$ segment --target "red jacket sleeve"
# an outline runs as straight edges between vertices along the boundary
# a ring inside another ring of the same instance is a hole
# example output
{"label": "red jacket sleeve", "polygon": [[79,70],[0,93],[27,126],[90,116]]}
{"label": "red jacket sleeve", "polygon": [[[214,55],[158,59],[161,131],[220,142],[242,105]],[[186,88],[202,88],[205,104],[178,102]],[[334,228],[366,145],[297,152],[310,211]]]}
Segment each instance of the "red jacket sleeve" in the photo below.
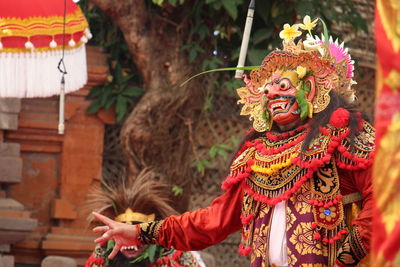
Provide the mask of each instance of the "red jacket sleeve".
{"label": "red jacket sleeve", "polygon": [[370,248],[371,233],[372,229],[372,210],[373,206],[372,193],[372,168],[370,167],[369,169],[357,171],[340,170],[339,176],[340,174],[341,191],[343,195],[356,192],[360,192],[363,196],[362,204],[362,208],[360,212],[356,218],[352,221],[352,225],[357,227],[358,232],[363,243],[368,252]]}
{"label": "red jacket sleeve", "polygon": [[364,258],[370,249],[372,217],[372,208],[373,204],[372,195],[372,181],[371,177],[372,173],[372,168],[367,169],[358,171],[339,170],[341,193],[345,196],[352,193],[359,192],[362,194],[363,198],[361,211],[358,215],[352,222],[353,228],[344,241],[341,247],[339,248],[336,262],[338,266],[356,266],[360,260]]}
{"label": "red jacket sleeve", "polygon": [[185,251],[192,250],[200,250],[212,245],[219,243],[225,239],[229,235],[239,230],[242,226],[240,218],[243,193],[242,186],[239,184],[234,186],[228,191],[219,197],[215,199],[209,207],[185,213],[179,216],[173,216],[169,217],[163,221],[158,237],[158,243],[163,246],[168,248],[172,247],[176,249]]}

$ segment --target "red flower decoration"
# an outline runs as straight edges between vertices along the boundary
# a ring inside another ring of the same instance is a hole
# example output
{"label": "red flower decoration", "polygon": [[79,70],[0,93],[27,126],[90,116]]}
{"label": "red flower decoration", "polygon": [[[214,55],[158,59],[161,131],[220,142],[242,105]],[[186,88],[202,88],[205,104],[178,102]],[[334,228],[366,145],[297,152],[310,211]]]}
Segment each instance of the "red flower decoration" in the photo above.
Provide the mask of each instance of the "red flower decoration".
{"label": "red flower decoration", "polygon": [[338,128],[346,126],[349,124],[349,120],[350,114],[348,110],[342,108],[338,108],[333,112],[331,117],[329,123],[330,124],[335,127]]}

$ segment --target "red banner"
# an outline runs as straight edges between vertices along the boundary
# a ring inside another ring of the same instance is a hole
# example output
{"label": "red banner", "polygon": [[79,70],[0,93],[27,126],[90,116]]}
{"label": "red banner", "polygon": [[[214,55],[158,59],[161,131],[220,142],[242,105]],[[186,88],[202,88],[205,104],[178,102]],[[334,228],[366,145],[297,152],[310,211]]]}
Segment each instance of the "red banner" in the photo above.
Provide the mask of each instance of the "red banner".
{"label": "red banner", "polygon": [[377,152],[375,157],[373,182],[375,203],[374,218],[374,232],[372,244],[372,266],[386,267],[393,266],[400,266],[400,0],[376,0],[375,32],[377,55],[376,92],[377,100],[375,118]]}

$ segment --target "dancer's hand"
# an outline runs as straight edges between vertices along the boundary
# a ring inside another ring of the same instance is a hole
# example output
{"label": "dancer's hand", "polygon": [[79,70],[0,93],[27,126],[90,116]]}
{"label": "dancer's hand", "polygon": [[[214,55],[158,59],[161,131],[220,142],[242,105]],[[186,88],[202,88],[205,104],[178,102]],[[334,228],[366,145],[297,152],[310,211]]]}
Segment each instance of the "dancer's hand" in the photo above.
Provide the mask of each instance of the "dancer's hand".
{"label": "dancer's hand", "polygon": [[136,246],[140,243],[138,239],[139,233],[136,225],[131,225],[123,223],[117,222],[111,219],[96,212],[92,212],[93,216],[106,225],[104,226],[99,226],[94,228],[93,231],[97,233],[103,233],[103,235],[95,240],[96,243],[104,243],[110,240],[115,240],[115,245],[113,249],[108,258],[110,259],[114,258],[122,247]]}

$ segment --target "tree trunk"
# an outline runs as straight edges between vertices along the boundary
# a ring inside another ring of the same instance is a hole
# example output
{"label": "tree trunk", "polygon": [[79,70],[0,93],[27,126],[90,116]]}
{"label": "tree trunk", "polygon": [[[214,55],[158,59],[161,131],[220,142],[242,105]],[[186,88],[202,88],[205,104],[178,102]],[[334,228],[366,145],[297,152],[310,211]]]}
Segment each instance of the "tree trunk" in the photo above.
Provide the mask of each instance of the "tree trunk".
{"label": "tree trunk", "polygon": [[[192,82],[189,86],[179,87],[179,84],[193,74],[199,72],[198,67],[189,64],[187,57],[181,49],[188,37],[188,29],[184,22],[178,24],[167,18],[169,14],[158,15],[161,13],[147,6],[145,0],[126,0],[122,1],[108,0],[91,0],[117,23],[123,33],[128,46],[143,81],[143,86],[146,92],[124,123],[121,135],[124,156],[127,162],[128,174],[131,179],[143,174],[141,171],[145,168],[151,170],[152,176],[167,182],[171,185],[178,185],[184,188],[184,199],[175,199],[179,204],[178,208],[182,210],[186,208],[192,177],[190,152],[191,148],[190,140],[191,130],[204,101],[204,96],[198,81]],[[175,22],[180,14],[173,14]]]}

